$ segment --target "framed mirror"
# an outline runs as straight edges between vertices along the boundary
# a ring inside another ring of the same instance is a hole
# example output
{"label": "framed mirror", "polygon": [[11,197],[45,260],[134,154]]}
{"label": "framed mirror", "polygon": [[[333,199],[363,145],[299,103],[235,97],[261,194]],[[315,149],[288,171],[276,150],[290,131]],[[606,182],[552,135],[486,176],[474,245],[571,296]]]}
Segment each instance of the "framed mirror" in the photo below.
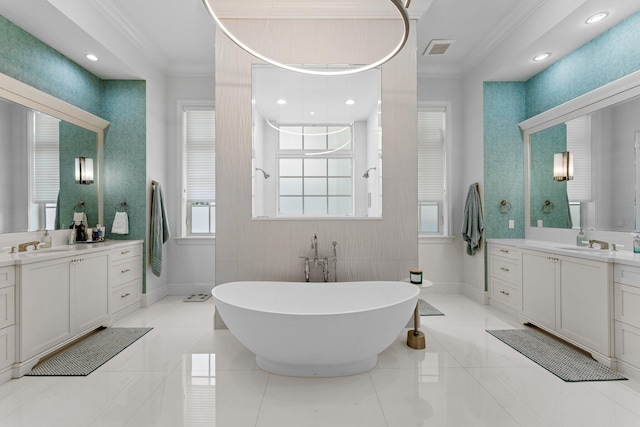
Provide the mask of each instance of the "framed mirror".
{"label": "framed mirror", "polygon": [[253,116],[252,182],[253,218],[267,219],[290,218],[380,218],[382,214],[382,158],[380,89],[381,85],[380,69],[344,76],[319,76],[292,72],[268,65],[254,65],[252,78]]}
{"label": "framed mirror", "polygon": [[[636,206],[639,177],[637,173],[640,137],[640,74],[634,73],[521,123],[526,146],[525,175],[528,194],[525,211],[526,221],[529,227],[567,228],[603,231],[632,232],[639,226]],[[572,178],[567,180],[554,179],[554,155],[569,151],[573,167]]]}
{"label": "framed mirror", "polygon": [[[103,152],[104,130],[109,122],[0,73],[0,148],[3,152],[0,176],[0,195],[3,201],[0,208],[0,233],[7,233],[67,228],[73,220],[74,212],[84,212],[90,225],[103,224],[102,158]],[[94,182],[89,185],[75,183],[75,159],[80,157],[94,159]]]}

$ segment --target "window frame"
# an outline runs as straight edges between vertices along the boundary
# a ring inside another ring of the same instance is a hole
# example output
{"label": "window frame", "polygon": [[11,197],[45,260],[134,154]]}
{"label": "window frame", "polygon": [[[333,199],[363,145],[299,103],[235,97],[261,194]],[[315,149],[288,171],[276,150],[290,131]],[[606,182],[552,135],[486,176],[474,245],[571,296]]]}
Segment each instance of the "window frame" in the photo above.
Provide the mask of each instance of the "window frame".
{"label": "window frame", "polygon": [[[417,200],[418,218],[418,222],[416,225],[419,238],[448,238],[453,237],[452,226],[452,220],[453,216],[451,198],[452,178],[451,171],[453,131],[452,114],[452,101],[425,100],[418,101],[418,107],[417,112],[434,109],[444,109],[444,139],[443,143],[444,153],[444,181],[443,197],[442,201]],[[420,229],[420,212],[421,204],[427,204],[430,203],[437,203],[439,211],[438,232],[422,232]],[[416,145],[418,142],[416,137]],[[418,160],[416,155],[416,162]]]}
{"label": "window frame", "polygon": [[[213,232],[205,233],[193,233],[191,230],[193,207],[205,204],[209,205],[214,211],[209,217],[209,226],[211,229],[211,220],[215,221],[215,200],[191,200],[187,198],[187,145],[186,134],[187,130],[186,121],[186,113],[189,111],[208,111],[210,110],[214,112],[214,127],[215,125],[215,102],[211,100],[185,100],[177,102],[177,124],[178,140],[180,141],[178,158],[180,174],[180,198],[181,202],[180,215],[180,238],[198,239],[215,238],[215,224]],[[214,154],[215,152],[215,138],[214,140]]]}

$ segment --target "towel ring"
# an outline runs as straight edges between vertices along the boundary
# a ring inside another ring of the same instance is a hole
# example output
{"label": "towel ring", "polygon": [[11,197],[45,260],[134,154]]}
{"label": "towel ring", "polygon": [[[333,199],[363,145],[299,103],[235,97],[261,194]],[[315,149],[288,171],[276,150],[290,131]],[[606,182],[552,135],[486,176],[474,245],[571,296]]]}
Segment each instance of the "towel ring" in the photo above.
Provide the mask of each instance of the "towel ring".
{"label": "towel ring", "polygon": [[[85,213],[86,211],[86,209],[84,201],[79,201],[74,205],[73,209],[74,213]],[[79,208],[82,210],[77,210]]]}
{"label": "towel ring", "polygon": [[[128,210],[126,201],[120,201],[115,207],[115,211],[118,212],[127,212]],[[118,210],[121,209],[123,210]]]}
{"label": "towel ring", "polygon": [[511,211],[512,207],[511,203],[505,200],[502,200],[500,203],[499,212],[503,214],[509,213]]}
{"label": "towel ring", "polygon": [[542,206],[542,212],[546,214],[550,214],[554,209],[555,207],[553,203],[549,200],[545,200],[545,201]]}

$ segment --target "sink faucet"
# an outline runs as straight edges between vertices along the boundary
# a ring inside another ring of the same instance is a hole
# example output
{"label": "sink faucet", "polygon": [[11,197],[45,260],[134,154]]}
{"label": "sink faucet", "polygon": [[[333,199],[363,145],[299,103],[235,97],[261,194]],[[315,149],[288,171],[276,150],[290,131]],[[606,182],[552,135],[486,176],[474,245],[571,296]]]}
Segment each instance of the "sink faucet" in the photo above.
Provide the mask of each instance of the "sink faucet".
{"label": "sink faucet", "polygon": [[33,245],[35,251],[36,250],[37,250],[40,243],[39,241],[32,241],[30,242],[22,243],[18,245],[18,252],[26,252],[28,247]]}
{"label": "sink faucet", "polygon": [[594,243],[598,244],[600,247],[600,249],[604,250],[609,249],[609,243],[603,241],[591,239],[589,241],[589,247],[592,248]]}

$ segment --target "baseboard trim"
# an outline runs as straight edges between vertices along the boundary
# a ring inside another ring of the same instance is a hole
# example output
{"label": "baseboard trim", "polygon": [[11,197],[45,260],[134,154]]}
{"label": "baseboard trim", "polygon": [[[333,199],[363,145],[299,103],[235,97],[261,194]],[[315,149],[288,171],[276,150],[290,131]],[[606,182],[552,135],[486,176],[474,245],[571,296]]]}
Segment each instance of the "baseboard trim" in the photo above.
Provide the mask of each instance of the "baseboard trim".
{"label": "baseboard trim", "polygon": [[464,284],[460,293],[470,299],[480,304],[487,305],[488,303],[488,292],[482,289],[478,289],[468,284]]}
{"label": "baseboard trim", "polygon": [[159,301],[165,297],[169,295],[169,288],[166,284],[158,289],[151,292],[144,293],[142,296],[142,306],[147,307]]}
{"label": "baseboard trim", "polygon": [[172,283],[168,284],[168,295],[177,296],[188,296],[194,294],[206,294],[210,295],[212,290],[214,286],[213,282],[196,282],[192,283]]}

